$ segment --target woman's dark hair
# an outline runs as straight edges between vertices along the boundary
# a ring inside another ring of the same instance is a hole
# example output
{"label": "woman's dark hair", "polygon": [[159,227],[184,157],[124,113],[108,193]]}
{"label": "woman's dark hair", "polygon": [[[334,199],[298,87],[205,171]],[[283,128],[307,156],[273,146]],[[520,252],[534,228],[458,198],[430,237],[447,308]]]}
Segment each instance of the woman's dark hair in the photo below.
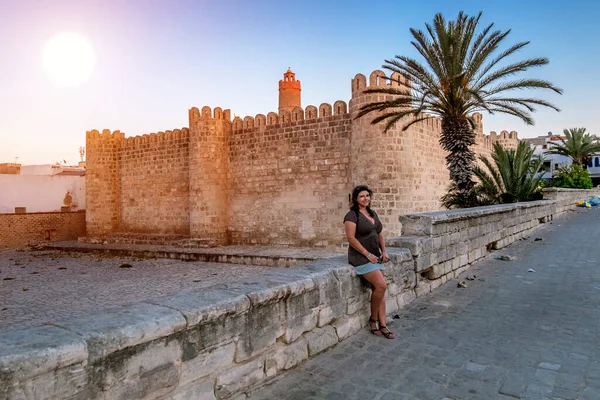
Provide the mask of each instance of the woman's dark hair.
{"label": "woman's dark hair", "polygon": [[[358,196],[360,192],[365,191],[369,192],[368,193],[372,199],[373,194],[371,190],[368,186],[364,185],[358,185],[353,189],[351,199],[351,204],[350,209],[355,212],[355,213],[358,219],[359,207],[357,201]],[[370,208],[368,205],[366,208],[368,212],[371,217],[374,217],[374,213]]]}

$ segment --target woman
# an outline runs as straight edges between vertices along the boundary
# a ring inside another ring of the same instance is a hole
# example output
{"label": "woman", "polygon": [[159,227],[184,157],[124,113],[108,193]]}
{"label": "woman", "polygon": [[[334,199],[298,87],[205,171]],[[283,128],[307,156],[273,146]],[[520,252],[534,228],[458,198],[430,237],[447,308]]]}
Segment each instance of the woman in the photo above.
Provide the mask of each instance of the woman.
{"label": "woman", "polygon": [[386,318],[385,303],[384,297],[387,286],[384,277],[385,268],[383,264],[389,260],[385,247],[385,240],[382,234],[382,224],[377,215],[370,207],[372,192],[367,186],[361,185],[354,188],[352,195],[352,204],[349,211],[344,218],[345,233],[349,243],[348,258],[350,264],[354,266],[357,274],[363,277],[371,284],[373,289],[371,299],[371,314],[369,321],[372,334],[390,339],[395,338],[395,334],[390,331],[385,325]]}

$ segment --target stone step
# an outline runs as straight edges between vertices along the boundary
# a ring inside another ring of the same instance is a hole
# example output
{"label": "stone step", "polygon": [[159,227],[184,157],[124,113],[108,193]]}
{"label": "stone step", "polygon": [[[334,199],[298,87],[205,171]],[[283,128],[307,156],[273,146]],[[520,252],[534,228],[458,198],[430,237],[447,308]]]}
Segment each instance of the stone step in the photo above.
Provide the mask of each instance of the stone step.
{"label": "stone step", "polygon": [[347,251],[340,248],[331,249],[293,248],[279,248],[272,246],[233,246],[211,247],[192,247],[194,240],[186,239],[185,243],[191,246],[164,246],[144,244],[108,243],[88,243],[80,241],[50,242],[43,245],[45,249],[78,252],[97,253],[128,257],[178,259],[188,261],[194,261],[281,267],[290,267],[308,263],[316,260],[341,256]]}

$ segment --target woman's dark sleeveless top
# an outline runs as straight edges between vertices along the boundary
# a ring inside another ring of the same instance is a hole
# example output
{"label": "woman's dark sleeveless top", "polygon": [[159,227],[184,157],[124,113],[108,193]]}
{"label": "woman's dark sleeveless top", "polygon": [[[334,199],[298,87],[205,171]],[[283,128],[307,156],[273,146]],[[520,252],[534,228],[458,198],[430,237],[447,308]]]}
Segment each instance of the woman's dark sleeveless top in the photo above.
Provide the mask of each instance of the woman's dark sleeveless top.
{"label": "woman's dark sleeveless top", "polygon": [[[381,256],[381,254],[379,246],[378,235],[382,230],[382,224],[375,212],[373,217],[375,222],[374,224],[364,215],[359,212],[357,217],[356,213],[352,209],[344,216],[344,222],[349,221],[356,223],[356,229],[355,236],[365,249],[377,257]],[[351,246],[349,246],[348,253],[348,262],[355,267],[366,264],[370,262],[367,258]]]}

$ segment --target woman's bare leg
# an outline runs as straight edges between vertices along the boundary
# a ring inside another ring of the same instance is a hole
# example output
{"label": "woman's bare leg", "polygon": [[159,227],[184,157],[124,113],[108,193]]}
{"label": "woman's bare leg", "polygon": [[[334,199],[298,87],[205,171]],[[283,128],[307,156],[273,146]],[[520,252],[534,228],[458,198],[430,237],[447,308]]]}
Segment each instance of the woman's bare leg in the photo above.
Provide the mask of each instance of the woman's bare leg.
{"label": "woman's bare leg", "polygon": [[[380,270],[376,270],[365,274],[363,276],[373,287],[372,291],[371,302],[371,318],[381,321],[384,326],[385,324],[385,302],[384,298],[387,287],[386,283],[384,279],[383,275]],[[383,310],[383,320],[381,320],[381,310]]]}
{"label": "woman's bare leg", "polygon": [[[381,302],[378,311],[378,319],[380,322],[379,326],[386,326],[386,306],[385,297],[384,297]],[[379,271],[374,271],[380,273],[384,283],[385,285],[385,280],[384,271],[382,270],[377,270]]]}

